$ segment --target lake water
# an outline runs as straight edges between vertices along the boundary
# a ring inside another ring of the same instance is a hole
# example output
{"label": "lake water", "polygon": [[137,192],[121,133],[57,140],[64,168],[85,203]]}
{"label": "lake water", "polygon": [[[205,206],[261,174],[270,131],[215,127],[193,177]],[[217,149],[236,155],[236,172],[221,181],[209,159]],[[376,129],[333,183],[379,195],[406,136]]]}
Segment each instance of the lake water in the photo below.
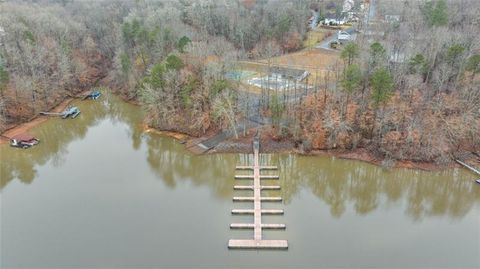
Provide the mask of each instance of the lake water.
{"label": "lake water", "polygon": [[232,196],[248,195],[248,192],[233,191],[235,166],[247,163],[250,157],[242,154],[223,154],[194,156],[175,140],[158,135],[142,133],[142,110],[107,94],[96,101],[77,101],[82,113],[77,119],[52,119],[29,131],[42,140],[39,146],[26,150],[0,145],[0,218],[0,268],[339,268],[480,268],[480,185],[474,182],[475,176],[461,169],[453,169],[440,172],[427,172],[403,169],[385,169],[361,162],[325,157],[305,157],[288,154],[262,155],[262,163],[279,166],[281,191],[269,191],[268,195],[284,197],[283,203],[264,205],[268,208],[283,208],[286,215],[263,217],[265,223],[286,223],[287,230],[263,232],[266,239],[286,239],[290,242],[288,251],[259,251],[227,250],[227,240],[232,239],[252,238],[253,231],[232,231],[228,226],[234,222],[252,222],[252,216],[231,216],[231,209],[252,207],[249,203],[232,203]]}

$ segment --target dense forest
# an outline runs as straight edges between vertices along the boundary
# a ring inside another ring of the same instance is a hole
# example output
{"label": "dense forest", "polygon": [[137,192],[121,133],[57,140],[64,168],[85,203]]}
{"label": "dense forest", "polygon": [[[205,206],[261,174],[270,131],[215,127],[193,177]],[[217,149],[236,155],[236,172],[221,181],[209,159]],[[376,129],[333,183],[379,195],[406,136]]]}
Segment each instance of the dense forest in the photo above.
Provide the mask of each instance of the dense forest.
{"label": "dense forest", "polygon": [[[351,150],[361,148],[385,160],[385,165],[397,160],[408,160],[449,163],[453,156],[480,150],[480,18],[480,2],[475,0],[376,0],[376,15],[352,23],[357,39],[325,54],[333,61],[320,61],[302,69],[316,68],[321,75],[311,73],[306,82],[288,86],[290,91],[263,89],[255,94],[250,92],[244,82],[229,76],[233,70],[239,70],[248,62],[262,63],[270,73],[276,57],[315,50],[304,45],[313,31],[307,19],[317,12],[318,20],[341,10],[343,0],[224,0],[138,1],[13,0],[0,2],[0,132],[17,123],[27,121],[42,111],[49,110],[67,97],[76,95],[97,85],[107,86],[127,100],[140,104],[146,111],[146,124],[159,129],[181,132],[196,136],[223,130],[233,130],[236,136],[238,127],[256,115],[267,119],[263,132],[274,140],[287,140],[301,147],[303,152],[327,149]],[[357,0],[355,8],[369,2]],[[327,30],[327,36],[335,34],[337,30]]]}

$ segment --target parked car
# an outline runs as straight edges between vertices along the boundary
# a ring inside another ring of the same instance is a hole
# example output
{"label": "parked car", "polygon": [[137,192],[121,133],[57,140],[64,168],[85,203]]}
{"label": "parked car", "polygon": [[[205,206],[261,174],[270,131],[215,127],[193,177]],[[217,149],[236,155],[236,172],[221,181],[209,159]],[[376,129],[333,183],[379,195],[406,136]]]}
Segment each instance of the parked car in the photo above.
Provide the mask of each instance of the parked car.
{"label": "parked car", "polygon": [[330,42],[330,48],[335,49],[337,49],[340,44],[338,41],[334,40],[335,41]]}
{"label": "parked car", "polygon": [[339,31],[337,37],[338,41],[342,43],[344,42],[348,42],[352,40],[352,35],[345,31]]}

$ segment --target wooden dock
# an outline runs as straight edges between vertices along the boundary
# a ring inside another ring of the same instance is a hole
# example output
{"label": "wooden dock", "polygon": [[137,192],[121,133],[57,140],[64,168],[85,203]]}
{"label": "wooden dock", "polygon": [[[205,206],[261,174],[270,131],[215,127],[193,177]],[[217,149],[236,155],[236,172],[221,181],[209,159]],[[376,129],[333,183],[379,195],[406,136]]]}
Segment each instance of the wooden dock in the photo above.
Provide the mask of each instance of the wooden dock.
{"label": "wooden dock", "polygon": [[262,238],[262,230],[267,229],[282,230],[286,229],[286,224],[267,224],[262,222],[262,215],[282,215],[285,211],[278,209],[261,209],[262,202],[282,202],[282,197],[262,197],[261,190],[280,190],[280,186],[261,186],[261,179],[279,179],[279,176],[269,175],[261,175],[260,170],[276,170],[277,166],[259,166],[259,141],[257,136],[253,141],[254,162],[253,166],[237,166],[236,170],[252,170],[254,175],[236,175],[235,180],[253,180],[253,185],[243,186],[235,185],[233,190],[248,190],[253,191],[253,196],[243,197],[233,197],[234,202],[254,202],[254,209],[233,209],[230,213],[237,215],[254,215],[254,223],[232,223],[230,226],[231,229],[253,229],[254,234],[254,238],[250,240],[238,240],[232,239],[228,241],[228,249],[288,249],[288,240],[266,240]]}
{"label": "wooden dock", "polygon": [[[475,168],[472,166],[464,162],[459,160],[455,160],[456,162],[460,164],[464,167],[468,169],[474,173],[478,175],[480,175],[480,171]],[[474,181],[477,183],[480,184],[480,178]]]}
{"label": "wooden dock", "polygon": [[480,171],[475,168],[472,166],[462,161],[458,160],[455,161],[460,164],[474,173],[478,175],[480,175]]}

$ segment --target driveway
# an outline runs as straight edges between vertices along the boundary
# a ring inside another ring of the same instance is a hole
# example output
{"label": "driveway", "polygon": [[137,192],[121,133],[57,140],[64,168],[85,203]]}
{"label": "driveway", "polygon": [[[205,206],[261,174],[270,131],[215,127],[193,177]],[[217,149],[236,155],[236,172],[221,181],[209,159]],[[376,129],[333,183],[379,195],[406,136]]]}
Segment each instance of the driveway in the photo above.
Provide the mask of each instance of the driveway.
{"label": "driveway", "polygon": [[[318,49],[323,49],[331,51],[338,51],[336,50],[331,48],[330,45],[331,42],[337,40],[338,38],[338,32],[325,39],[317,45],[314,47]],[[352,35],[354,39],[356,34],[353,28],[354,27],[351,27],[344,30],[342,30]]]}

